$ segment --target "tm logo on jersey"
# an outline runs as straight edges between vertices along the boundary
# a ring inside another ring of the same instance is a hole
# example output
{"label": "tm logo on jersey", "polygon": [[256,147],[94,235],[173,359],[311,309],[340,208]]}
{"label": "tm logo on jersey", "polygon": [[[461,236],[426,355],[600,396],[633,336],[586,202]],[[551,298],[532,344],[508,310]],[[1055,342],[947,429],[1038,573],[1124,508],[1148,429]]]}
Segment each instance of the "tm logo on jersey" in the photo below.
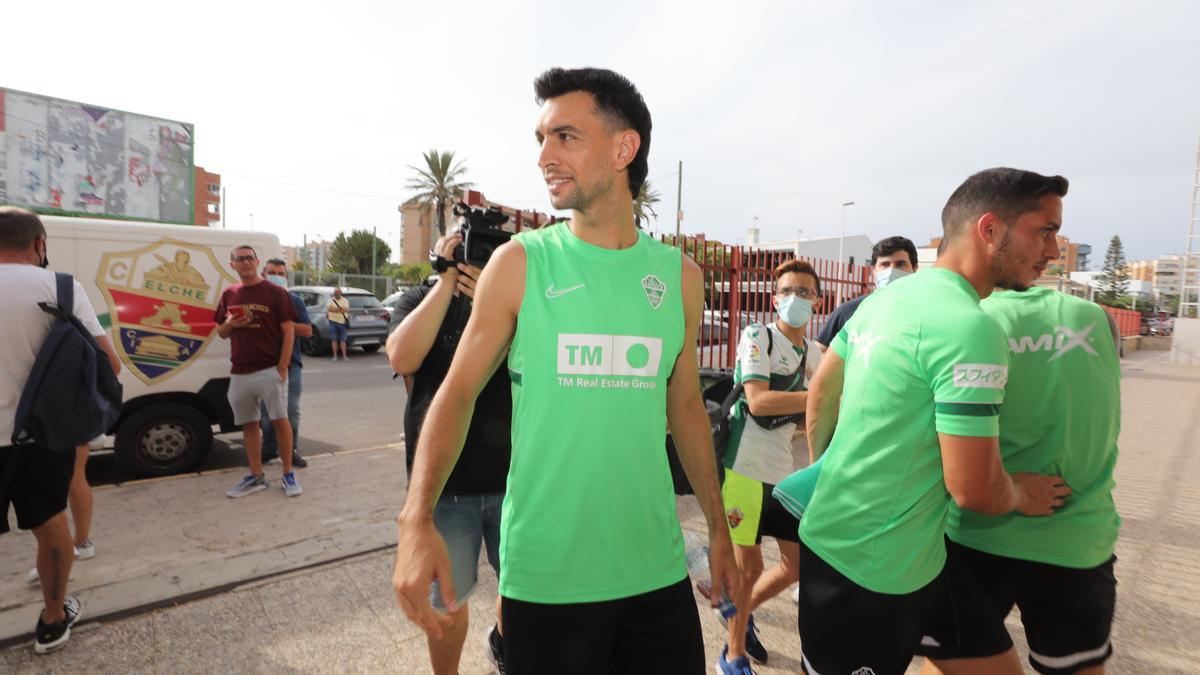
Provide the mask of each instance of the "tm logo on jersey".
{"label": "tm logo on jersey", "polygon": [[1097,324],[1093,323],[1085,328],[1076,332],[1072,329],[1064,326],[1055,327],[1055,333],[1049,333],[1038,336],[1021,336],[1017,339],[1008,338],[1010,349],[1013,353],[1035,352],[1054,349],[1056,353],[1047,360],[1054,361],[1075,348],[1080,348],[1092,356],[1098,356],[1098,352],[1089,344],[1095,340],[1091,335]]}
{"label": "tm logo on jersey", "polygon": [[617,380],[601,377],[564,377],[569,376],[622,376],[638,378],[655,378],[658,374],[662,353],[662,339],[654,337],[627,336],[596,334],[559,334],[557,349],[557,367],[560,385],[584,388],[655,388],[655,381]]}

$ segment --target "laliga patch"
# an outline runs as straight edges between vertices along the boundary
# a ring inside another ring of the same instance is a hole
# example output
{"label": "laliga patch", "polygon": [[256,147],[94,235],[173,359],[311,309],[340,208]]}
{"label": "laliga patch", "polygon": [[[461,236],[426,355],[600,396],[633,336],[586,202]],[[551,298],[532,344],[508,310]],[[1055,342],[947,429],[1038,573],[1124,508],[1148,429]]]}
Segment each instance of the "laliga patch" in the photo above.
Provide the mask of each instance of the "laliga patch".
{"label": "laliga patch", "polygon": [[665,294],[666,286],[657,276],[651,274],[644,277],[641,281],[641,285],[645,293],[647,299],[652,308],[657,310],[661,305]]}
{"label": "laliga patch", "polygon": [[740,508],[735,507],[727,511],[727,520],[730,528],[735,529],[741,523],[744,518],[744,515]]}
{"label": "laliga patch", "polygon": [[962,388],[976,388],[1003,389],[1006,385],[1008,374],[1008,367],[992,364],[977,364],[963,363],[954,365],[953,372],[953,382],[955,387]]}

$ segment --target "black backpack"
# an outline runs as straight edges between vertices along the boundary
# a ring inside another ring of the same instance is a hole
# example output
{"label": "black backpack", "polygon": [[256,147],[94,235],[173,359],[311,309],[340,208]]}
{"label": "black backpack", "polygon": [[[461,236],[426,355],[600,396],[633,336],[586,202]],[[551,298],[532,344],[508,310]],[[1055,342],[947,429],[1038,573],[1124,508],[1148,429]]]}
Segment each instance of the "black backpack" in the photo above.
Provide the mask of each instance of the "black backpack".
{"label": "black backpack", "polygon": [[12,443],[17,444],[37,444],[55,451],[66,451],[87,443],[110,429],[119,417],[122,400],[122,389],[105,352],[73,313],[74,299],[74,280],[70,274],[56,273],[57,304],[38,302],[39,307],[56,318],[37,356],[22,392],[16,412]]}

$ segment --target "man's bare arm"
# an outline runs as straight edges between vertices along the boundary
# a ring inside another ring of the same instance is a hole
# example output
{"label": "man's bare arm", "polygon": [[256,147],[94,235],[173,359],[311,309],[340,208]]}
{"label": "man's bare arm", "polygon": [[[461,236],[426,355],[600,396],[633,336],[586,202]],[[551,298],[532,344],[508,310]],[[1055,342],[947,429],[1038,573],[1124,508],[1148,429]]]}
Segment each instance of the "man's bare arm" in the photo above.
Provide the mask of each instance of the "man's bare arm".
{"label": "man's bare arm", "polygon": [[1027,473],[1008,474],[1003,466],[997,437],[972,437],[938,433],[946,489],[960,508],[991,515],[999,515],[1017,511],[1028,516],[1050,515],[1061,506],[1071,491],[1061,477]]}
{"label": "man's bare arm", "polygon": [[747,380],[744,384],[744,391],[748,406],[752,414],[761,416],[778,415],[788,415],[805,412],[808,398],[808,391],[770,391],[768,382],[758,380]]}
{"label": "man's bare arm", "polygon": [[708,417],[702,400],[696,351],[690,346],[697,344],[698,327],[703,313],[703,279],[699,268],[690,258],[684,257],[682,270],[685,325],[684,346],[676,360],[667,390],[667,419],[680,461],[707,521],[710,544],[710,561],[714,602],[719,599],[723,589],[731,593],[735,589],[736,567],[724,514],[722,499],[716,473],[715,456]]}
{"label": "man's bare arm", "polygon": [[844,371],[845,363],[835,350],[829,350],[824,354],[820,365],[809,386],[806,413],[806,429],[811,463],[816,461],[827,450],[837,424],[840,400],[844,384]]}

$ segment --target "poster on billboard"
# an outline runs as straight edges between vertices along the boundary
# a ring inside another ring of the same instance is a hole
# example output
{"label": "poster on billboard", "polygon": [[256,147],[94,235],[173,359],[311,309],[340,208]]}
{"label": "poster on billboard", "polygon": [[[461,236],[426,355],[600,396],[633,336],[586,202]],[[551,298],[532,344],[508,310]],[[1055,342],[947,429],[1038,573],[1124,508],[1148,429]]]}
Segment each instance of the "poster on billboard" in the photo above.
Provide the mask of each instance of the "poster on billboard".
{"label": "poster on billboard", "polygon": [[194,140],[193,125],[15,90],[0,88],[0,203],[21,206],[43,213],[98,216],[190,225],[193,221],[194,177]]}

